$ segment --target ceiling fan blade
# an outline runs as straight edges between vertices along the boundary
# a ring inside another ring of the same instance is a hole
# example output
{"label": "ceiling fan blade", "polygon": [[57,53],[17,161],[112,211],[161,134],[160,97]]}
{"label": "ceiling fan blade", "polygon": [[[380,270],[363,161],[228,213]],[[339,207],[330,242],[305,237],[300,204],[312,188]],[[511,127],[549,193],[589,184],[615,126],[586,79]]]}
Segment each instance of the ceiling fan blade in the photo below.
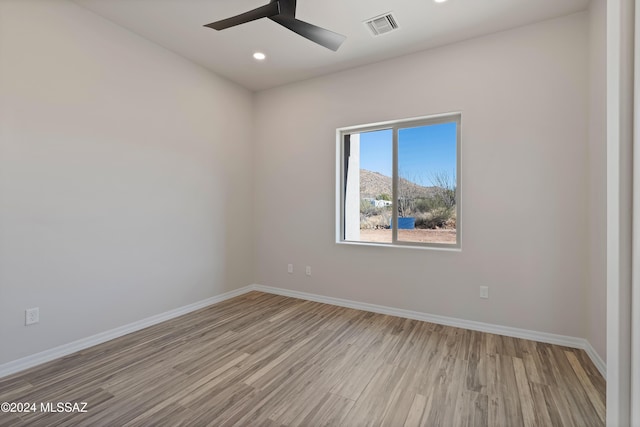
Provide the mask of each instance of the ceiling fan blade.
{"label": "ceiling fan blade", "polygon": [[238,15],[229,18],[214,22],[204,26],[217,30],[221,30],[266,17],[272,17],[280,13],[280,4],[277,0],[268,4]]}
{"label": "ceiling fan blade", "polygon": [[274,1],[278,1],[280,4],[280,13],[282,16],[287,17],[293,18],[295,17],[296,9],[296,5],[297,1],[296,0],[272,0],[272,2]]}
{"label": "ceiling fan blade", "polygon": [[337,51],[340,46],[347,37],[342,35],[297,19],[280,15],[275,16],[270,16],[269,18],[292,31],[304,37],[333,51]]}

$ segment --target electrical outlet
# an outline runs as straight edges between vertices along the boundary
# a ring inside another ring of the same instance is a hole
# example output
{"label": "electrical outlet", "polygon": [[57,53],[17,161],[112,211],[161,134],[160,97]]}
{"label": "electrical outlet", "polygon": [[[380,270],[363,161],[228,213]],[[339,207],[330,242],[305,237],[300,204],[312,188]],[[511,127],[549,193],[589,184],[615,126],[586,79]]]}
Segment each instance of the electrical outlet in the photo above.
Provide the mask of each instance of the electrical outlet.
{"label": "electrical outlet", "polygon": [[487,299],[489,298],[489,287],[487,286],[480,286],[480,298]]}
{"label": "electrical outlet", "polygon": [[290,274],[292,274],[294,270],[293,268],[293,264],[288,264],[287,271]]}
{"label": "electrical outlet", "polygon": [[310,266],[306,266],[305,274],[308,276],[311,276],[311,268]]}
{"label": "electrical outlet", "polygon": [[25,310],[25,325],[30,325],[35,324],[39,322],[39,309],[37,306],[36,308],[32,308],[28,309]]}

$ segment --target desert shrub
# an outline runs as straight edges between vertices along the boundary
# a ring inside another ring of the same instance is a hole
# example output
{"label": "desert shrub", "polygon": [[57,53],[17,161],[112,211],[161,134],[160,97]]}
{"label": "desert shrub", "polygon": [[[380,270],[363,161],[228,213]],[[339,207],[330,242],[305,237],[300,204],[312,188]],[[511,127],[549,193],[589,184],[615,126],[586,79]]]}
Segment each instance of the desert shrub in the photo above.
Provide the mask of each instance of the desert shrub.
{"label": "desert shrub", "polygon": [[360,203],[360,212],[361,218],[367,218],[373,216],[378,215],[383,208],[378,208],[368,200],[367,200],[362,199]]}
{"label": "desert shrub", "polygon": [[456,229],[457,225],[457,218],[455,210],[452,214],[452,215],[446,222],[444,226],[444,228],[451,229]]}
{"label": "desert shrub", "polygon": [[392,199],[390,195],[386,193],[381,193],[383,194],[378,195],[377,200],[380,200],[391,201]]}
{"label": "desert shrub", "polygon": [[457,192],[455,177],[451,174],[444,171],[440,171],[433,174],[432,173],[431,180],[435,187],[436,191],[434,196],[439,202],[443,206],[447,208],[453,208],[456,203],[456,190]]}
{"label": "desert shrub", "polygon": [[383,207],[376,207],[368,200],[362,199],[360,205],[360,228],[363,229],[389,228],[389,225],[391,217],[391,206]]}
{"label": "desert shrub", "polygon": [[391,216],[390,212],[385,212],[380,215],[372,216],[367,218],[361,219],[360,226],[361,229],[390,229],[390,224]]}
{"label": "desert shrub", "polygon": [[406,198],[400,197],[397,202],[398,210],[398,217],[407,217],[414,216],[416,212],[415,203],[417,199],[411,198]]}
{"label": "desert shrub", "polygon": [[442,189],[438,189],[434,195],[430,197],[417,199],[415,202],[415,211],[425,213],[433,210],[444,209],[450,209],[455,210],[455,194],[452,190]]}
{"label": "desert shrub", "polygon": [[441,207],[436,199],[432,197],[427,198],[420,198],[415,200],[415,211],[418,213],[426,213],[436,208]]}
{"label": "desert shrub", "polygon": [[418,214],[416,217],[415,224],[416,228],[429,229],[441,228],[445,227],[448,222],[453,218],[453,210],[448,208],[437,208],[429,211],[429,212]]}
{"label": "desert shrub", "polygon": [[368,200],[362,199],[360,203],[360,212],[361,216],[366,217],[374,216],[379,215],[386,214],[391,212],[392,206],[382,206],[376,207],[375,204]]}

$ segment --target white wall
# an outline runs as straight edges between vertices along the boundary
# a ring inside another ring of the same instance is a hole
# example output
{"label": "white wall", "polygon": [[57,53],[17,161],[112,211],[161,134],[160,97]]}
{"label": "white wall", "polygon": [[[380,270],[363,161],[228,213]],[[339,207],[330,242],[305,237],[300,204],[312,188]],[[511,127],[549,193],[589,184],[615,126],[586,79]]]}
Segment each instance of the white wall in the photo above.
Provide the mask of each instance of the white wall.
{"label": "white wall", "polygon": [[[9,361],[228,291],[252,283],[252,184],[251,150],[252,94],[139,37],[65,0],[7,0],[0,2],[0,344],[0,363]],[[24,308],[40,306],[41,323],[24,327]]]}
{"label": "white wall", "polygon": [[588,303],[586,310],[588,314],[588,328],[586,337],[603,360],[606,361],[606,204],[606,65],[606,0],[593,0],[590,5],[589,46],[590,75],[589,130],[589,232],[590,239],[589,248],[589,277],[587,293]]}
{"label": "white wall", "polygon": [[[256,165],[255,180],[256,278],[258,283],[371,303],[546,332],[582,337],[587,336],[586,292],[589,269],[589,136],[588,132],[589,70],[589,15],[585,12],[577,14],[259,93],[256,97]],[[335,128],[438,113],[462,111],[462,183],[461,252],[456,252],[336,245],[334,240]],[[490,285],[490,300],[479,300],[479,285]],[[313,276],[305,278],[303,265],[312,265]],[[289,261],[297,266],[293,276],[285,271]]]}
{"label": "white wall", "polygon": [[[603,132],[604,1],[596,1],[590,11],[259,93],[255,98],[247,91],[67,1],[63,0],[0,1],[0,343],[0,364],[234,289],[252,282],[424,312],[587,338],[604,359],[604,204],[605,196]],[[335,244],[335,128],[438,113],[462,111],[462,252],[347,246]],[[41,324],[24,327],[24,308],[40,306]],[[478,285],[490,285],[491,299],[478,299]],[[286,263],[296,264],[295,274],[286,274]],[[313,277],[304,276],[304,265],[312,265]]]}

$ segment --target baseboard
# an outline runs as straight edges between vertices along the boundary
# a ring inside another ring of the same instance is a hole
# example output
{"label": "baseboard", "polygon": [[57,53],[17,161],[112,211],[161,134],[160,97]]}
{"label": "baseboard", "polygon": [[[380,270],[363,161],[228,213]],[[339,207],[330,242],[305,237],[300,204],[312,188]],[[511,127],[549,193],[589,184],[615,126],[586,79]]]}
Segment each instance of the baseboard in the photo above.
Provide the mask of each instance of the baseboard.
{"label": "baseboard", "polygon": [[274,294],[349,308],[406,318],[438,324],[523,339],[581,349],[585,351],[605,380],[606,378],[606,365],[591,345],[586,339],[523,329],[456,318],[413,311],[325,296],[263,285],[255,284],[249,287],[254,290]]}
{"label": "baseboard", "polygon": [[0,366],[0,378],[19,372],[24,370],[71,354],[90,347],[140,330],[174,318],[246,293],[252,290],[254,286],[247,286],[242,288],[228,292],[156,315],[107,331],[22,358],[2,364]]}
{"label": "baseboard", "polygon": [[239,296],[253,290],[338,306],[434,323],[439,324],[524,339],[582,349],[586,352],[602,376],[606,379],[606,364],[586,339],[534,331],[419,312],[331,297],[280,288],[254,284],[156,315],[107,331],[0,365],[0,378],[7,376],[105,342],[214,304]]}
{"label": "baseboard", "polygon": [[606,373],[607,369],[606,368],[606,364],[591,344],[585,338],[585,345],[583,349],[587,354],[598,370],[605,380],[607,379]]}

